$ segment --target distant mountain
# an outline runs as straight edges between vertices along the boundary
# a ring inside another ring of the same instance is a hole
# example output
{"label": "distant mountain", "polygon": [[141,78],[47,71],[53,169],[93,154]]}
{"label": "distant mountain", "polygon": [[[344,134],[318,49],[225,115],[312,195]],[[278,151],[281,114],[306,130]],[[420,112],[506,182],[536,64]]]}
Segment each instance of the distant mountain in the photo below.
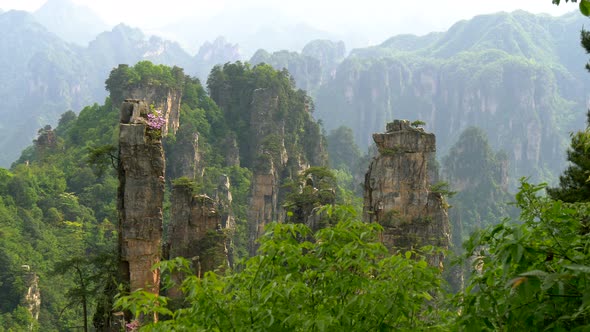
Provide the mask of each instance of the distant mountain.
{"label": "distant mountain", "polygon": [[345,58],[345,44],[341,41],[337,42],[333,42],[329,40],[313,40],[305,45],[300,53],[283,50],[271,53],[261,49],[256,52],[249,61],[253,64],[266,63],[279,70],[287,69],[293,77],[298,88],[308,91],[312,96],[320,86],[331,78],[337,66]]}
{"label": "distant mountain", "polygon": [[[112,69],[123,62],[132,65],[142,60],[149,60],[155,63],[179,66],[185,68],[187,74],[197,75],[197,67],[208,71],[210,67],[198,67],[198,57],[193,57],[183,50],[178,43],[165,40],[158,37],[147,37],[139,30],[120,24],[110,31],[99,34],[86,48],[67,43],[38,22],[32,14],[21,11],[10,11],[0,14],[0,49],[12,51],[0,53],[0,96],[3,106],[0,111],[3,121],[0,121],[0,166],[6,167],[17,158],[23,148],[30,144],[38,129],[48,124],[55,125],[61,114],[68,110],[78,111],[86,105],[103,101],[107,94],[104,87],[104,81]],[[211,66],[217,62],[212,56],[206,66]]]}
{"label": "distant mountain", "polygon": [[195,56],[196,74],[198,78],[202,80],[202,82],[206,82],[207,78],[212,67],[217,64],[224,64],[228,62],[233,62],[241,60],[242,56],[238,44],[233,44],[229,42],[223,37],[218,37],[212,42],[206,41],[199,49],[198,53]]}
{"label": "distant mountain", "polygon": [[[269,50],[260,50],[250,59],[254,63],[266,62],[278,69],[288,68],[299,87],[308,90],[315,99],[316,116],[322,119],[327,131],[345,125],[354,130],[357,143],[364,149],[371,144],[371,133],[383,130],[383,123],[396,118],[421,119],[437,134],[439,154],[444,155],[461,132],[469,126],[477,126],[483,129],[494,149],[502,149],[507,153],[512,177],[533,175],[535,179],[551,180],[564,166],[568,132],[583,127],[590,76],[584,69],[586,57],[576,37],[586,20],[577,13],[557,18],[518,12],[477,16],[471,20],[458,22],[446,32],[417,36],[405,35],[395,36],[374,47],[355,49],[345,58],[344,43],[336,43],[323,39],[299,45],[302,51],[269,51],[278,44],[269,41]],[[156,37],[148,37],[140,30],[121,25],[100,34],[86,48],[67,43],[45,28],[29,13],[12,11],[0,15],[0,48],[12,51],[0,53],[0,97],[4,106],[0,113],[6,121],[0,122],[0,166],[8,165],[33,138],[37,129],[48,123],[55,124],[60,114],[69,109],[77,111],[84,105],[102,101],[106,95],[103,82],[111,69],[122,63],[133,64],[141,60],[184,67],[187,74],[196,75],[204,81],[212,65],[236,60],[244,56],[244,48],[221,38],[203,44],[197,55],[192,56],[175,43]],[[291,24],[288,18],[277,16],[243,28],[242,36],[253,36],[265,22],[278,22],[277,29]],[[207,30],[184,29],[200,37],[227,23],[214,21]],[[285,39],[287,44],[300,38]],[[254,13],[253,20],[262,14]]]}
{"label": "distant mountain", "polygon": [[69,0],[48,0],[43,6],[33,13],[36,19],[50,31],[62,38],[63,40],[85,46],[99,33],[109,29],[109,26],[95,13],[92,10],[85,6],[75,4]]}
{"label": "distant mountain", "polygon": [[11,52],[0,52],[0,99],[2,103],[0,110],[0,165],[5,166],[14,160],[25,146],[29,145],[37,129],[48,123],[55,124],[60,114],[70,109],[78,109],[96,100],[90,94],[89,84],[95,84],[86,74],[88,63],[85,58],[80,56],[80,49],[65,42],[38,23],[31,14],[21,11],[9,11],[0,15],[0,49]]}
{"label": "distant mountain", "polygon": [[194,75],[196,68],[194,58],[182,49],[178,43],[170,41],[164,40],[158,37],[152,36],[148,38],[140,29],[130,27],[123,24],[119,24],[110,31],[104,32],[98,35],[94,40],[89,43],[87,48],[80,51],[88,59],[91,65],[88,69],[91,71],[90,77],[95,77],[98,81],[97,90],[93,91],[93,94],[99,96],[106,96],[103,83],[101,78],[108,77],[108,75],[113,68],[122,63],[131,65],[143,60],[148,60],[157,64],[177,65],[185,69],[187,73]]}
{"label": "distant mountain", "polygon": [[382,130],[384,122],[399,118],[425,121],[429,129],[437,135],[439,155],[444,155],[463,130],[471,125],[483,128],[494,148],[504,149],[510,160],[509,174],[515,178],[521,176],[533,176],[534,180],[551,180],[565,164],[564,152],[569,131],[581,128],[586,110],[586,95],[590,88],[590,75],[583,69],[586,57],[579,43],[578,32],[586,21],[579,15],[568,15],[558,18],[517,11],[476,17],[471,20],[457,23],[444,33],[435,33],[420,37],[406,35],[394,37],[375,47],[353,50],[348,58],[338,66],[334,78],[321,86],[316,99],[317,116],[322,119],[328,131],[344,124],[354,129],[358,145],[364,148],[371,144],[371,134]]}
{"label": "distant mountain", "polygon": [[[220,36],[240,45],[241,55],[247,59],[259,49],[264,49],[270,52],[282,50],[300,51],[308,41],[316,39],[338,39],[335,35],[310,26],[278,11],[274,11],[267,8],[250,8],[237,10],[229,10],[208,19],[201,19],[189,18],[164,27],[160,30],[163,34],[173,36],[189,49],[194,49],[205,41],[214,39]],[[246,23],[244,18],[248,18]],[[240,25],[239,22],[245,22]]]}

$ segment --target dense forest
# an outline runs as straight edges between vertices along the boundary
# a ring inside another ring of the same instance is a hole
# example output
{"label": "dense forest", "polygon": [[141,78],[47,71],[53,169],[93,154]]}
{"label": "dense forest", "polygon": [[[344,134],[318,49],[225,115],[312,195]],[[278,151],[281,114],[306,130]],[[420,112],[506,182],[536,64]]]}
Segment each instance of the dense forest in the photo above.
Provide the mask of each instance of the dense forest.
{"label": "dense forest", "polygon": [[[203,46],[201,54],[191,57],[176,44],[154,37],[146,41],[141,31],[121,25],[96,37],[86,48],[66,43],[39,23],[42,13],[0,12],[0,24],[11,38],[0,40],[3,49],[19,44],[19,38],[30,38],[28,46],[0,59],[17,65],[0,73],[7,86],[0,89],[0,99],[5,97],[8,122],[2,122],[2,147],[26,139],[28,129],[38,130],[31,145],[19,152],[4,150],[0,162],[15,161],[0,174],[0,331],[253,331],[422,331],[584,331],[590,327],[590,287],[588,150],[590,125],[566,137],[581,118],[588,78],[576,53],[556,46],[577,35],[557,32],[580,23],[571,15],[557,19],[520,12],[487,15],[458,23],[445,33],[394,37],[375,47],[354,50],[347,56],[343,42],[311,41],[300,52],[258,50],[249,62],[235,61],[235,47],[222,39]],[[405,247],[389,247],[386,237],[406,228],[416,232],[433,227],[433,217],[388,208],[384,202],[407,199],[411,203],[425,198],[428,209],[439,203],[438,218],[448,223],[447,243],[439,248],[419,242]],[[140,238],[158,233],[154,284],[133,288],[134,271],[128,250],[143,250]],[[130,209],[145,210],[155,207],[156,213],[145,218],[145,226],[127,218]],[[133,170],[156,185],[131,188]],[[590,34],[582,31],[582,49],[590,50]],[[34,109],[22,119],[10,110]],[[155,156],[146,162],[140,158],[144,148]],[[370,208],[366,204],[380,192],[385,195]],[[590,13],[588,2],[580,2],[581,13]],[[386,188],[400,178],[404,188]],[[409,118],[413,121],[388,122],[396,118]],[[425,183],[404,183],[416,178]],[[374,174],[384,164],[386,172]],[[152,53],[161,46],[166,52]]]}

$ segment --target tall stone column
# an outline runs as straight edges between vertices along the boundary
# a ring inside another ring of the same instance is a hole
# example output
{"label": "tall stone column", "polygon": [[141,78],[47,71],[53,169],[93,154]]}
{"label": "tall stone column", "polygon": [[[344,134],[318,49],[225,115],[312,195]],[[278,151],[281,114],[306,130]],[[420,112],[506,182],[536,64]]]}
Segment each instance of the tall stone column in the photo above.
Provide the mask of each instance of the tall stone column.
{"label": "tall stone column", "polygon": [[120,269],[122,279],[129,283],[131,292],[140,288],[158,295],[159,291],[160,274],[158,270],[152,270],[152,266],[160,261],[160,256],[162,232],[162,209],[164,193],[164,178],[165,162],[161,140],[161,132],[156,129],[151,129],[147,123],[148,106],[144,101],[129,99],[124,101],[121,107],[119,142],[119,178],[118,201]]}
{"label": "tall stone column", "polygon": [[[402,251],[418,249],[424,246],[431,245],[445,249],[449,248],[450,236],[450,229],[446,205],[441,194],[430,190],[430,183],[428,163],[433,159],[436,148],[434,134],[424,132],[422,128],[415,128],[406,120],[397,120],[387,125],[386,133],[373,133],[373,138],[378,148],[379,154],[373,160],[365,177],[363,219],[367,222],[376,222],[382,225],[384,229],[382,236],[384,244],[392,251]],[[436,266],[442,266],[443,254],[434,254],[426,257],[430,264]]]}
{"label": "tall stone column", "polygon": [[171,208],[171,217],[168,237],[170,258],[181,257],[194,260],[196,274],[202,276],[205,272],[228,266],[228,250],[226,246],[226,229],[222,223],[222,215],[221,206],[217,201],[204,194],[198,195],[193,193],[192,189],[185,184],[174,184],[172,189]]}
{"label": "tall stone column", "polygon": [[[183,257],[190,260],[192,264],[193,272],[201,278],[208,271],[219,270],[223,271],[231,266],[231,234],[234,230],[235,221],[231,212],[231,194],[229,190],[229,178],[222,176],[218,192],[215,199],[203,194],[195,194],[193,183],[189,181],[177,181],[172,185],[171,204],[171,216],[168,231],[167,245],[170,259],[177,257]],[[167,290],[167,296],[175,300],[182,299],[182,294],[179,286],[186,276],[182,273],[173,273],[172,278],[177,285]]]}

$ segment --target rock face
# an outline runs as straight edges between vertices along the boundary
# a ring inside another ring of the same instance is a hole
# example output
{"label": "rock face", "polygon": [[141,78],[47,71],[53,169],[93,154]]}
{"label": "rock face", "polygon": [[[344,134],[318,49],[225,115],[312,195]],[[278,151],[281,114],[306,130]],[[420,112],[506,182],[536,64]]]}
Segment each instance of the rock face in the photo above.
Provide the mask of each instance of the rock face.
{"label": "rock face", "polygon": [[153,105],[156,110],[161,110],[166,122],[162,130],[162,136],[166,136],[166,134],[170,132],[175,134],[180,124],[180,109],[182,97],[182,91],[179,89],[167,89],[163,90],[159,87],[147,87],[143,86],[136,89],[132,89],[126,93],[126,96],[131,99],[137,99],[144,100],[148,105]]}
{"label": "rock face", "polygon": [[172,149],[169,145],[166,145],[166,154],[167,160],[174,160],[174,163],[168,163],[168,168],[167,170],[168,178],[173,179],[184,177],[191,179],[195,179],[203,177],[204,169],[203,158],[199,143],[199,138],[200,136],[198,132],[194,132],[190,137],[177,138],[177,139]]}
{"label": "rock face", "polygon": [[279,217],[278,196],[280,181],[279,174],[271,158],[266,160],[260,160],[254,172],[252,180],[248,214],[249,226],[249,244],[248,248],[250,255],[255,255],[256,251],[258,247],[255,242],[258,238],[264,234],[264,227],[269,223],[273,221],[277,221]]}
{"label": "rock face", "polygon": [[215,195],[219,214],[220,214],[221,228],[224,232],[225,238],[225,247],[224,251],[227,258],[227,262],[231,268],[233,266],[234,261],[233,250],[233,245],[232,241],[236,228],[236,223],[232,207],[232,203],[233,199],[230,188],[231,186],[229,177],[225,175],[221,175],[219,179],[219,184]]}
{"label": "rock face", "polygon": [[247,214],[248,226],[248,235],[247,246],[250,254],[255,254],[257,247],[256,241],[262,234],[265,226],[271,222],[282,222],[285,217],[283,205],[285,196],[288,191],[282,185],[310,166],[321,166],[327,163],[325,144],[320,128],[311,115],[312,109],[309,97],[302,90],[296,90],[289,74],[285,71],[277,71],[265,64],[250,67],[239,62],[234,64],[226,64],[222,67],[216,67],[211,73],[208,84],[211,97],[222,111],[227,121],[230,134],[225,137],[226,166],[238,165],[251,171]]}
{"label": "rock face", "polygon": [[[395,37],[378,46],[355,50],[338,66],[334,78],[321,86],[315,100],[318,118],[323,120],[327,131],[346,125],[353,129],[357,142],[362,149],[371,144],[370,134],[382,130],[383,123],[402,118],[423,120],[436,135],[439,153],[445,155],[463,130],[471,126],[479,127],[488,135],[491,147],[506,151],[509,161],[510,187],[514,190],[521,176],[531,177],[533,182],[547,181],[564,169],[564,153],[570,132],[584,127],[587,97],[579,88],[588,90],[589,81],[583,71],[571,68],[575,62],[570,60],[583,49],[564,39],[558,30],[543,28],[547,26],[559,26],[560,31],[572,31],[574,19],[568,22],[556,18],[536,16],[521,11],[480,16],[456,24],[445,33],[435,33],[420,37],[403,35]],[[548,58],[556,60],[556,65],[545,65]],[[562,74],[562,65],[568,74]]]}
{"label": "rock face", "polygon": [[[31,272],[29,265],[23,265],[24,278],[23,279],[27,290],[21,302],[22,305],[30,312],[32,317],[36,321],[38,320],[40,311],[41,303],[41,295],[39,285],[39,276],[35,272]],[[32,331],[32,325],[31,328]]]}
{"label": "rock face", "polygon": [[168,240],[170,258],[183,257],[193,260],[196,275],[202,276],[204,272],[211,271],[221,267],[227,267],[229,263],[228,254],[228,247],[226,241],[228,237],[225,230],[233,228],[233,218],[229,218],[230,212],[226,210],[227,206],[218,200],[202,194],[196,196],[191,185],[177,183],[173,185],[171,203],[171,217]]}
{"label": "rock face", "polygon": [[121,110],[119,141],[119,181],[118,200],[120,267],[121,276],[124,282],[129,282],[131,291],[142,288],[153,293],[159,293],[160,271],[152,271],[152,266],[160,260],[162,229],[162,208],[164,193],[164,177],[165,163],[161,140],[158,132],[150,129],[146,122],[149,106],[145,101],[127,99],[122,105]]}
{"label": "rock face", "polygon": [[251,140],[250,146],[257,156],[254,162],[254,166],[248,214],[248,219],[250,223],[249,238],[249,251],[251,255],[255,255],[257,248],[255,241],[263,234],[264,228],[269,222],[282,220],[282,210],[279,205],[279,194],[282,172],[286,167],[288,158],[284,140],[284,123],[269,123],[269,119],[277,112],[279,105],[279,98],[269,89],[259,89],[254,91],[252,105],[251,122],[254,134]]}
{"label": "rock face", "polygon": [[[417,249],[423,246],[432,245],[443,248],[449,248],[449,221],[442,194],[430,191],[430,182],[428,168],[428,163],[436,149],[434,134],[426,133],[422,129],[412,127],[408,121],[396,120],[392,123],[387,123],[387,133],[377,133],[372,136],[380,154],[373,160],[365,177],[363,220],[367,222],[377,222],[383,226],[383,243],[393,251]],[[428,257],[429,263],[435,266],[442,266],[443,254],[436,254]]]}

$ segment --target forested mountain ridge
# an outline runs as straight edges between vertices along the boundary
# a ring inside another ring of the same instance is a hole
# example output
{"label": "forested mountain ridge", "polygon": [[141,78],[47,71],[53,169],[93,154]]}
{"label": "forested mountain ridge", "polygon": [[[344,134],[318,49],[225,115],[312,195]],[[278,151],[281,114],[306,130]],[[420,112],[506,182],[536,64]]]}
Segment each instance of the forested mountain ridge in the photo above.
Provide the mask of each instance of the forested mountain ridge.
{"label": "forested mountain ridge", "polygon": [[316,99],[317,115],[330,130],[344,124],[354,130],[357,142],[362,147],[367,147],[369,134],[377,130],[383,123],[395,118],[421,119],[436,134],[443,154],[468,125],[483,128],[493,147],[503,149],[508,155],[510,162],[510,174],[516,177],[531,176],[535,179],[552,180],[562,167],[564,158],[563,152],[569,131],[576,129],[583,118],[589,81],[582,69],[585,57],[579,44],[568,37],[577,34],[584,21],[580,16],[567,15],[557,18],[518,12],[476,16],[473,20],[458,22],[446,32],[417,37],[405,35],[391,38],[379,46],[355,50],[337,67],[335,77],[319,89]]}
{"label": "forested mountain ridge", "polygon": [[31,14],[18,11],[9,11],[0,15],[0,26],[3,36],[0,40],[0,48],[12,51],[0,53],[0,78],[2,82],[0,93],[3,103],[0,113],[3,119],[0,132],[0,164],[6,165],[13,161],[21,150],[30,143],[31,138],[38,129],[48,123],[55,124],[60,114],[69,109],[79,109],[95,100],[97,96],[92,96],[89,87],[94,84],[86,75],[88,64],[84,57],[78,57],[80,49],[74,45],[68,44],[49,32],[35,20]]}
{"label": "forested mountain ridge", "polygon": [[[397,118],[422,119],[437,134],[443,154],[462,130],[471,125],[482,127],[487,134],[493,147],[504,149],[510,158],[510,175],[531,175],[550,180],[563,165],[563,149],[568,132],[577,128],[576,124],[581,122],[590,81],[580,69],[584,55],[575,38],[567,38],[576,34],[585,21],[578,16],[570,14],[557,18],[518,11],[480,16],[458,23],[446,32],[419,36],[404,35],[392,37],[378,46],[352,50],[349,56],[344,57],[344,44],[325,41],[310,42],[301,53],[283,51],[272,54],[261,50],[250,60],[254,63],[266,62],[278,69],[288,68],[299,87],[307,90],[314,98],[317,114],[329,131],[344,124],[351,127],[361,148],[366,148],[371,133],[380,130],[382,123]],[[15,76],[17,84],[7,83],[0,90],[0,95],[6,96],[7,105],[4,109],[11,124],[0,138],[1,156],[0,163],[7,165],[16,158],[18,151],[26,146],[37,129],[48,123],[55,124],[59,114],[68,109],[76,111],[86,104],[103,100],[106,93],[101,82],[110,69],[121,63],[133,64],[144,59],[185,68],[186,72],[204,79],[212,64],[237,60],[240,56],[239,47],[221,39],[207,45],[194,57],[182,50],[178,44],[155,37],[148,38],[139,30],[122,25],[99,35],[85,48],[65,43],[49,33],[28,14],[3,13],[7,31],[22,41],[39,39],[44,48],[27,51],[17,58],[5,52],[6,82]],[[12,42],[7,38],[5,47],[17,51],[29,43]],[[508,131],[529,132],[516,137]],[[45,88],[50,80],[52,89]],[[15,117],[18,112],[27,115]]]}
{"label": "forested mountain ridge", "polygon": [[[167,127],[163,127],[167,186],[178,180],[190,183],[196,194],[217,197],[220,176],[227,179],[227,187],[233,197],[232,211],[238,230],[232,251],[237,256],[244,256],[249,245],[248,238],[250,231],[257,237],[259,219],[248,217],[260,211],[273,210],[270,221],[285,217],[284,205],[291,189],[282,185],[298,177],[299,172],[311,166],[321,166],[327,162],[324,141],[319,126],[311,116],[309,99],[302,90],[296,90],[288,73],[265,65],[251,67],[247,64],[237,63],[215,68],[208,83],[211,99],[197,79],[186,76],[181,68],[153,64],[143,60],[134,66],[121,65],[112,71],[106,82],[110,95],[103,105],[86,106],[78,115],[71,111],[62,114],[57,128],[46,127],[39,131],[34,144],[25,150],[10,170],[0,169],[0,260],[5,268],[0,273],[3,282],[0,289],[6,296],[0,302],[0,327],[18,329],[29,324],[37,325],[27,313],[23,298],[29,286],[25,281],[28,276],[20,265],[28,265],[39,279],[35,287],[40,290],[39,321],[44,330],[67,330],[80,314],[81,304],[85,302],[90,313],[95,313],[95,326],[106,324],[116,289],[112,283],[118,264],[113,262],[117,235],[117,145],[119,114],[119,103],[127,96],[141,98],[163,112]],[[258,190],[271,190],[274,196],[271,203]],[[271,176],[273,183],[264,182]],[[77,268],[80,273],[69,273]]]}
{"label": "forested mountain ridge", "polygon": [[[134,64],[142,60],[149,60],[154,62],[185,67],[193,75],[207,71],[218,61],[224,61],[225,52],[218,53],[220,58],[201,61],[202,55],[192,56],[187,53],[176,43],[156,37],[147,38],[141,31],[122,24],[116,26],[110,31],[101,33],[85,47],[67,43],[49,31],[37,21],[32,14],[22,11],[10,11],[0,14],[0,25],[4,38],[0,38],[0,48],[11,51],[0,54],[0,95],[5,105],[0,112],[4,119],[0,124],[0,165],[7,166],[16,159],[20,151],[30,143],[37,130],[47,124],[56,125],[60,114],[68,110],[79,111],[86,105],[103,101],[107,94],[104,85],[104,79],[112,69],[121,63]],[[222,41],[213,46],[223,48],[227,44]],[[234,60],[231,56],[228,60]]]}

